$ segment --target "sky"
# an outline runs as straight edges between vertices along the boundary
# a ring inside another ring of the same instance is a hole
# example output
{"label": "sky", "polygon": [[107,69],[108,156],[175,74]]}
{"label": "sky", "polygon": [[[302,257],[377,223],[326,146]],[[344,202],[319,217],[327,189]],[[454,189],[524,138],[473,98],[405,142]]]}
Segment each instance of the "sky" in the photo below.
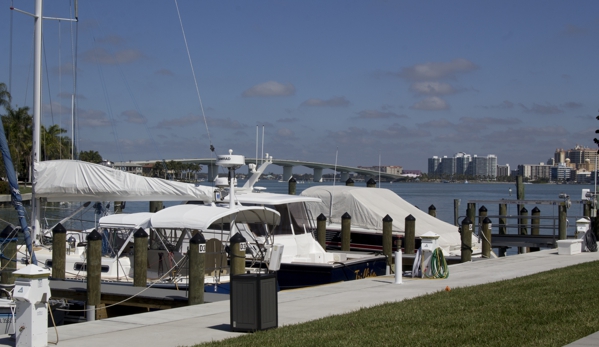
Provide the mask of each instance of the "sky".
{"label": "sky", "polygon": [[[59,124],[71,136],[72,97],[76,62],[76,129],[78,150],[94,150],[110,161],[209,158],[211,143],[217,154],[233,153],[252,158],[264,152],[281,159],[334,163],[350,166],[399,165],[406,169],[427,171],[427,159],[433,156],[452,156],[459,151],[478,156],[497,155],[498,164],[537,164],[551,159],[556,148],[570,149],[578,145],[597,148],[593,142],[599,111],[599,1],[265,1],[152,1],[80,0],[78,22],[44,20],[43,125]],[[13,106],[32,106],[33,18],[11,10],[10,6],[33,13],[34,0],[0,0],[0,31],[4,33],[0,51],[0,81],[9,85]],[[54,0],[44,3],[44,16],[70,18],[72,0]]]}

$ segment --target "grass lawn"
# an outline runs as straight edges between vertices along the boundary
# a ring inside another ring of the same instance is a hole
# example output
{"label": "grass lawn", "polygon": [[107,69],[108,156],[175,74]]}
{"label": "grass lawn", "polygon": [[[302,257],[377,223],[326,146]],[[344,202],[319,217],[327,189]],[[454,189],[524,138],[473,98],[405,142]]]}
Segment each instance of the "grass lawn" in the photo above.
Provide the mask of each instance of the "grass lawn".
{"label": "grass lawn", "polygon": [[465,288],[459,288],[427,295],[397,303],[391,303],[297,325],[292,325],[266,331],[262,331],[223,341],[198,345],[199,346],[402,346],[562,346],[599,330],[599,302],[595,296],[599,291],[599,262],[591,262],[511,280]]}

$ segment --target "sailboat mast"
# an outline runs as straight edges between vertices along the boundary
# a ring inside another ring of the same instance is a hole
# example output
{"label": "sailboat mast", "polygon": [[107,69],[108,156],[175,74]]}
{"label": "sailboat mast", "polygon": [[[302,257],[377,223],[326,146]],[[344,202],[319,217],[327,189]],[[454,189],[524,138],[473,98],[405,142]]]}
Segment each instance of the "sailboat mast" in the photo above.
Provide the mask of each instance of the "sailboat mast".
{"label": "sailboat mast", "polygon": [[40,160],[40,155],[41,147],[40,143],[41,135],[41,96],[42,56],[42,27],[43,17],[42,13],[43,7],[43,0],[36,0],[34,20],[34,70],[33,113],[33,147],[31,171],[30,175],[32,183],[32,200],[31,204],[32,215],[31,219],[32,233],[32,239],[35,244],[36,236],[40,229],[40,210],[39,201],[36,196],[35,191],[35,184],[36,182],[34,172],[36,166]]}

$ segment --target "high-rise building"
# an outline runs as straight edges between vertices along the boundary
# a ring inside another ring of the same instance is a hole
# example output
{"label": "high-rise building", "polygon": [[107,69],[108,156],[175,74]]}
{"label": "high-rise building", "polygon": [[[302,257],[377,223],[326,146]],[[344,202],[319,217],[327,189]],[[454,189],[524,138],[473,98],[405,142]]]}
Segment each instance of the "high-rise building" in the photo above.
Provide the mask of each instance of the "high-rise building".
{"label": "high-rise building", "polygon": [[456,167],[456,172],[454,172],[458,175],[467,175],[469,166],[472,159],[470,155],[463,152],[459,152],[453,157],[455,157]]}
{"label": "high-rise building", "polygon": [[512,175],[511,174],[510,167],[509,163],[504,165],[497,165],[497,177],[508,176]]}
{"label": "high-rise building", "polygon": [[554,165],[557,165],[561,163],[565,163],[569,166],[573,168],[578,169],[584,168],[588,170],[589,165],[593,167],[593,169],[589,171],[595,170],[594,169],[595,162],[599,157],[596,149],[593,149],[579,145],[576,145],[575,148],[567,150],[561,149],[556,149],[554,156]]}
{"label": "high-rise building", "polygon": [[455,171],[456,165],[456,161],[454,157],[449,157],[445,156],[441,159],[442,173],[443,175],[448,176],[452,176],[455,174],[456,170]]}
{"label": "high-rise building", "polygon": [[432,156],[434,157],[428,159],[428,176],[438,176],[441,174],[440,169],[441,163],[441,159],[436,156]]}

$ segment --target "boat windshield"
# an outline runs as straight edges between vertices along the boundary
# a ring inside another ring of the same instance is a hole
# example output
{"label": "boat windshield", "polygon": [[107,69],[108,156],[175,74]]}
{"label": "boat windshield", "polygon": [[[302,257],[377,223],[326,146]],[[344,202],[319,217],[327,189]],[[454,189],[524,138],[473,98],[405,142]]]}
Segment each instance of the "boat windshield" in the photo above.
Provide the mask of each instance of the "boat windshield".
{"label": "boat windshield", "polygon": [[311,231],[310,223],[307,214],[305,205],[302,201],[297,203],[293,203],[280,205],[268,206],[279,212],[281,216],[280,222],[274,232],[275,235],[288,234],[293,234],[300,235]]}

